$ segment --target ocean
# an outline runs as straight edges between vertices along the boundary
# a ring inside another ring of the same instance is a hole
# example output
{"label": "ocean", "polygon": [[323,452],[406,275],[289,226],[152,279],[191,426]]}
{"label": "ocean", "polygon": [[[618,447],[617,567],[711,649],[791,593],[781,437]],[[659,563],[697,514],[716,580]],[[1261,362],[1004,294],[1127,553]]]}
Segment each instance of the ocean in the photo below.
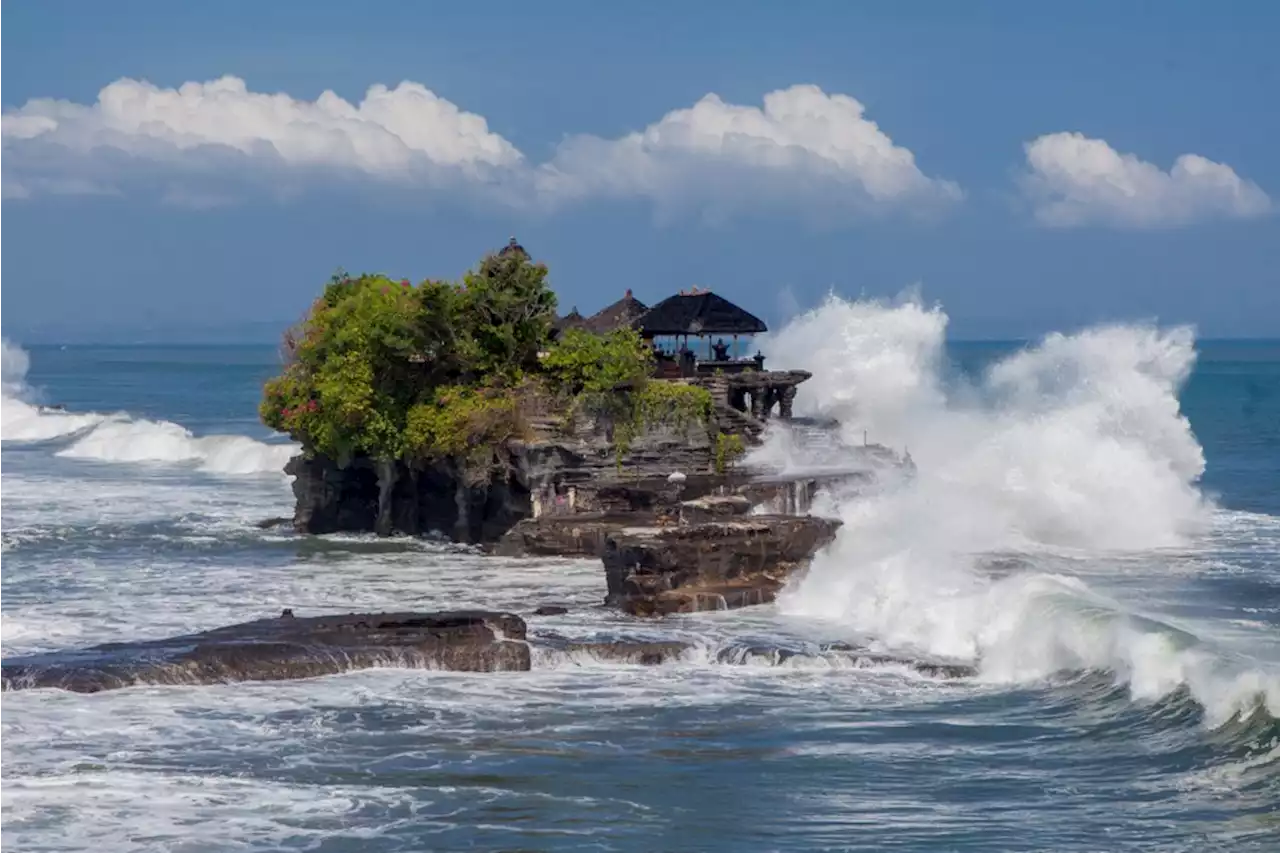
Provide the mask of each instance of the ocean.
{"label": "ocean", "polygon": [[[605,576],[596,560],[500,560],[436,542],[356,536],[300,537],[253,523],[292,512],[290,485],[280,469],[293,447],[256,420],[259,387],[279,367],[274,347],[4,347],[2,494],[3,656],[186,633],[294,610],[300,615],[386,609],[504,608],[527,615],[531,633],[585,639],[687,639],[696,648],[677,662],[647,667],[541,651],[531,673],[467,674],[384,668],[296,682],[134,687],[86,696],[48,689],[4,693],[2,702],[2,839],[13,851],[180,851],[275,850],[346,851],[1280,851],[1280,342],[1195,342],[1190,330],[1114,325],[1012,345],[947,343],[941,310],[832,300],[762,342],[771,366],[811,369],[796,412],[842,417],[850,445],[868,438],[911,453],[918,474],[904,485],[821,497],[815,509],[844,519],[839,538],[773,606],[645,621],[602,609]],[[857,665],[821,645],[848,642],[901,657],[973,663],[973,678],[936,678],[899,664]],[[839,445],[816,452],[777,431],[753,458],[780,468],[838,460]],[[541,604],[568,605],[565,616],[529,616]]]}

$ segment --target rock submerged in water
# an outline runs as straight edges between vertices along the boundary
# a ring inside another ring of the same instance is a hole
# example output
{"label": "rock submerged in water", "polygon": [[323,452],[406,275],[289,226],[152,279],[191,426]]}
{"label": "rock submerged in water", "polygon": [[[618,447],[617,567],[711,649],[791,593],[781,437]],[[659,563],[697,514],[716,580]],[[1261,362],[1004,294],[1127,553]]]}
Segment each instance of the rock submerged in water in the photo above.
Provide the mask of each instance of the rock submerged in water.
{"label": "rock submerged in water", "polygon": [[[85,693],[143,685],[188,685],[250,681],[275,681],[308,678],[373,667],[421,668],[473,672],[529,671],[536,651],[541,666],[608,664],[656,666],[676,663],[696,652],[695,645],[684,640],[622,639],[578,640],[547,632],[529,639],[523,619],[505,612],[475,611],[363,614],[301,618],[286,609],[280,617],[235,625],[203,633],[147,642],[108,644],[86,649],[13,658],[2,662],[2,689],[53,688]],[[837,642],[807,649],[756,643],[708,651],[714,664],[783,666],[810,661],[855,668],[899,665],[937,679],[969,678],[976,672],[971,664],[900,657]]]}
{"label": "rock submerged in water", "polygon": [[603,557],[608,589],[607,603],[635,615],[660,615],[735,608],[771,602],[791,574],[806,566],[815,553],[834,539],[841,522],[813,516],[750,516],[733,520],[665,528],[625,528],[607,536]]}
{"label": "rock submerged in water", "polygon": [[392,666],[474,672],[530,670],[525,621],[515,614],[483,611],[361,614],[299,618],[286,611],[279,617],[238,624],[198,634],[138,643],[112,643],[86,649],[6,659],[0,667],[2,690],[51,687],[86,693],[144,684],[191,684],[298,679],[382,666]]}

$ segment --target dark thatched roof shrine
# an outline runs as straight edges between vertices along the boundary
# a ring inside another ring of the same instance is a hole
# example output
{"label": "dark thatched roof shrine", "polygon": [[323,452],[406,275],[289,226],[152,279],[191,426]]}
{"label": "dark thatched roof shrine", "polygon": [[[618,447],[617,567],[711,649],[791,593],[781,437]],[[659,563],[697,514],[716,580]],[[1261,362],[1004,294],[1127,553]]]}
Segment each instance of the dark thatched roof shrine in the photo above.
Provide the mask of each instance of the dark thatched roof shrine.
{"label": "dark thatched roof shrine", "polygon": [[526,258],[530,258],[528,252],[519,244],[514,236],[509,239],[509,243],[498,252],[498,257],[504,257],[509,255],[518,254],[522,255]]}
{"label": "dark thatched roof shrine", "polygon": [[768,328],[760,319],[716,294],[706,291],[683,293],[672,296],[660,302],[632,324],[645,337],[688,335],[739,335],[763,333]]}
{"label": "dark thatched roof shrine", "polygon": [[645,304],[633,297],[632,292],[629,288],[621,299],[606,307],[585,320],[584,326],[587,330],[597,334],[605,334],[615,329],[629,327],[650,309]]}
{"label": "dark thatched roof shrine", "polygon": [[582,316],[575,306],[569,313],[562,317],[556,318],[552,324],[553,331],[557,334],[571,329],[582,329],[586,328],[587,319]]}

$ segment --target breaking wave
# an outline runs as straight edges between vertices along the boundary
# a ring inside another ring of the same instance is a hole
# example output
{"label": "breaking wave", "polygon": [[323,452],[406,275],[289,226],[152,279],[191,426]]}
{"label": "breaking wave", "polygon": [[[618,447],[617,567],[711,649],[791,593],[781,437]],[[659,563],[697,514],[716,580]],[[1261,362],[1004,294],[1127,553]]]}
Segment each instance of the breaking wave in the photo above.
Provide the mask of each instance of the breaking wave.
{"label": "breaking wave", "polygon": [[261,442],[245,436],[229,435],[196,436],[188,429],[176,423],[135,418],[125,413],[70,412],[40,404],[38,394],[25,382],[30,360],[25,351],[6,340],[1,343],[3,358],[3,406],[0,436],[6,442],[35,442],[65,439],[70,443],[57,452],[57,456],[113,463],[148,463],[195,464],[198,470],[214,474],[237,475],[279,472],[297,449],[295,444]]}
{"label": "breaking wave", "polygon": [[[1062,565],[1083,560],[1094,567],[1123,554],[1179,546],[1209,529],[1214,509],[1197,488],[1205,460],[1177,397],[1196,359],[1192,329],[1113,324],[1068,335],[1056,334],[994,362],[976,379],[950,379],[944,347],[947,316],[912,299],[890,304],[832,297],[766,340],[763,350],[778,367],[804,366],[815,374],[797,401],[798,412],[839,419],[846,444],[861,444],[864,435],[911,451],[918,474],[899,488],[836,500],[831,509],[845,521],[838,539],[779,600],[788,614],[839,621],[894,647],[977,663],[981,679],[1023,683],[1066,671],[1103,670],[1114,674],[1135,699],[1155,699],[1186,688],[1215,725],[1261,706],[1280,717],[1280,674],[1274,666],[1110,600]],[[803,453],[781,432],[756,451],[753,461],[776,467],[796,466]],[[1022,554],[1024,568],[1001,577],[985,568],[991,554]]]}

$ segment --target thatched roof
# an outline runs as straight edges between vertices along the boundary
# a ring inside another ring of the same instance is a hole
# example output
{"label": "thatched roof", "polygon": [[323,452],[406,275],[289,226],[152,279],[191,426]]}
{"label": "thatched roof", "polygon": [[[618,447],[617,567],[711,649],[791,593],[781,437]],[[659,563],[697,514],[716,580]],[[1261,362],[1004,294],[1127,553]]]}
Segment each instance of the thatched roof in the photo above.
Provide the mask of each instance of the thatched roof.
{"label": "thatched roof", "polygon": [[580,314],[575,306],[567,315],[555,319],[552,324],[553,331],[557,334],[566,330],[574,328],[586,328],[587,320]]}
{"label": "thatched roof", "polygon": [[767,326],[758,318],[716,294],[706,291],[674,295],[660,302],[632,324],[645,337],[677,335],[753,334],[767,332]]}
{"label": "thatched roof", "polygon": [[622,298],[593,315],[585,321],[585,329],[597,334],[604,334],[615,329],[628,327],[649,310],[645,304],[634,298],[629,288]]}
{"label": "thatched roof", "polygon": [[527,258],[530,257],[525,249],[519,244],[514,236],[509,239],[509,243],[498,252],[499,258],[510,254],[519,253],[523,255]]}

